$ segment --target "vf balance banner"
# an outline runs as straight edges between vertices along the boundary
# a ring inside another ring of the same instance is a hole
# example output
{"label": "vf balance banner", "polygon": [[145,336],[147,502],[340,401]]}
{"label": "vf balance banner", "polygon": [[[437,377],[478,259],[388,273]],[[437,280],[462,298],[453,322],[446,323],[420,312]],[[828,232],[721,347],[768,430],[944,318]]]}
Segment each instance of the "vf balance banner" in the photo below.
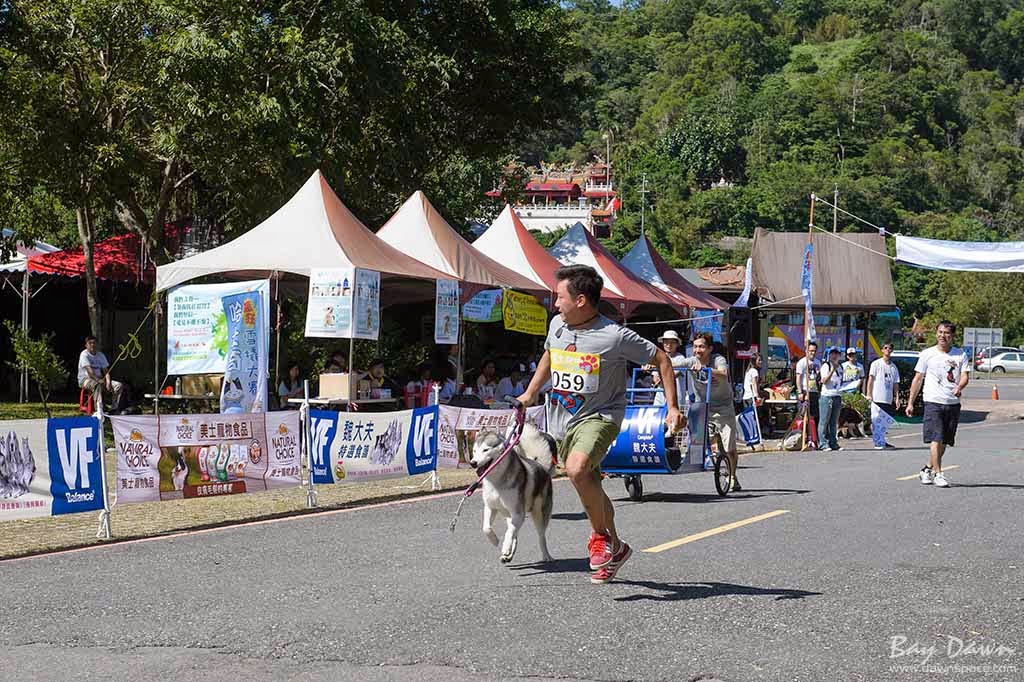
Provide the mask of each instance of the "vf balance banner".
{"label": "vf balance banner", "polygon": [[438,406],[395,412],[367,413],[323,411],[310,410],[310,453],[312,461],[312,479],[314,484],[323,484],[415,475],[433,471],[437,466],[437,438]]}
{"label": "vf balance banner", "polygon": [[131,503],[248,493],[300,485],[299,413],[295,411],[277,412],[230,415],[216,414],[199,415],[110,417],[113,428],[117,458],[115,488],[118,503]]}
{"label": "vf balance banner", "polygon": [[[168,294],[167,331],[167,373],[173,375],[224,373],[228,348],[227,323],[221,300],[225,296],[249,292],[258,292],[264,310],[270,311],[270,291],[269,280],[255,280],[242,282],[221,284],[188,285],[175,288]],[[265,330],[269,334],[269,319]]]}
{"label": "vf balance banner", "polygon": [[0,422],[0,520],[9,520],[103,510],[105,492],[100,458],[98,421],[91,417],[73,417],[60,419],[22,420]]}

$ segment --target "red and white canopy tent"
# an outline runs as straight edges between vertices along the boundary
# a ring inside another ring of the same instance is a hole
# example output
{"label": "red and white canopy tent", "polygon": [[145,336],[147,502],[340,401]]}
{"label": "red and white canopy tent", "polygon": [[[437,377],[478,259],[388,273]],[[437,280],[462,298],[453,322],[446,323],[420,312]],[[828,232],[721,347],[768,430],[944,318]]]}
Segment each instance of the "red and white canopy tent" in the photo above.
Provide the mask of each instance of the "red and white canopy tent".
{"label": "red and white canopy tent", "polygon": [[688,305],[692,308],[723,311],[730,307],[727,303],[693,285],[671,267],[657,251],[645,234],[641,236],[620,263],[638,277]]}
{"label": "red and white canopy tent", "polygon": [[548,287],[505,266],[476,249],[452,228],[432,205],[422,191],[415,191],[378,232],[377,236],[404,254],[446,274],[447,278],[462,281],[461,297],[464,302],[481,290],[491,288],[515,289],[534,295],[541,303],[548,295]]}
{"label": "red and white canopy tent", "polygon": [[605,289],[611,291],[619,300],[619,312],[625,319],[633,315],[643,306],[667,306],[684,315],[689,313],[687,303],[645,282],[624,267],[579,221],[548,251],[563,264],[582,264],[594,267],[604,280]]}
{"label": "red and white canopy tent", "polygon": [[[508,204],[494,222],[471,246],[494,260],[499,260],[510,268],[530,279],[551,292],[550,303],[545,307],[552,308],[557,284],[555,273],[563,264],[553,257],[540,245],[523,224],[512,208]],[[620,309],[619,304],[625,301],[617,294],[606,287],[602,292],[602,300],[607,302],[616,310]]]}

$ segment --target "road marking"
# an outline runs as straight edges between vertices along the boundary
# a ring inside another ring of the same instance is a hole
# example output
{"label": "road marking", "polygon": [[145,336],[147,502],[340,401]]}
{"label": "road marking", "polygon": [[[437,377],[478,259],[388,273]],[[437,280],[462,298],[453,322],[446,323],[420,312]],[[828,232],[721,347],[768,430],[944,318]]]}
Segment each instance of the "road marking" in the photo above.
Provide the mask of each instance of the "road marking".
{"label": "road marking", "polygon": [[[903,481],[915,479],[919,477],[919,472],[914,474],[907,476],[897,478],[898,481]],[[942,471],[946,471],[959,468],[961,465],[950,465],[942,468]]]}
{"label": "road marking", "polygon": [[649,548],[641,551],[648,553],[658,553],[686,544],[693,542],[758,522],[788,513],[791,510],[776,510],[771,512],[731,523],[694,534]]}

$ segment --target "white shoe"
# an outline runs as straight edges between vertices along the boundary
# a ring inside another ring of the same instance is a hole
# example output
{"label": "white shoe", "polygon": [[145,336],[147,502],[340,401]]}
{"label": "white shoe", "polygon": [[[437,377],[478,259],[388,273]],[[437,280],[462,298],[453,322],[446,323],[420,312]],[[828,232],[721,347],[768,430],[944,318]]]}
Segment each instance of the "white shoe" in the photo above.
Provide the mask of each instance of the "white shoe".
{"label": "white shoe", "polygon": [[920,483],[924,485],[929,485],[933,484],[935,478],[932,471],[930,467],[923,467],[919,474]]}
{"label": "white shoe", "polygon": [[874,448],[876,450],[882,450],[886,449],[886,446],[882,445],[875,445]]}
{"label": "white shoe", "polygon": [[950,484],[941,471],[934,475],[934,485],[937,487],[941,487],[946,488],[950,487]]}

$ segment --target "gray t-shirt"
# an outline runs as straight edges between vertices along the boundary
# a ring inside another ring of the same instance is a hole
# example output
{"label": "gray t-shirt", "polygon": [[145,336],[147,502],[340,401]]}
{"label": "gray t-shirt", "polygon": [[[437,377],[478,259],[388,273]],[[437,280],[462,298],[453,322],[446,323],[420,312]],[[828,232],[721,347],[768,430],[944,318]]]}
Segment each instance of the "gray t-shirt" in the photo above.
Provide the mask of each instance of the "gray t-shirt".
{"label": "gray t-shirt", "polygon": [[552,386],[548,403],[548,431],[553,437],[561,439],[572,425],[587,417],[596,415],[620,425],[625,412],[627,379],[629,363],[640,364],[648,363],[654,358],[657,347],[631,330],[622,327],[601,315],[589,329],[572,329],[557,315],[550,323],[545,348],[550,353]]}
{"label": "gray t-shirt", "polygon": [[[733,394],[730,379],[712,376],[709,407],[724,406],[733,406]],[[691,374],[696,402],[704,403],[707,395],[707,375],[703,372]],[[711,358],[711,369],[718,371],[728,371],[728,362],[722,355],[714,354]],[[696,357],[688,357],[683,361],[682,366],[688,369],[694,368],[699,362]]]}

